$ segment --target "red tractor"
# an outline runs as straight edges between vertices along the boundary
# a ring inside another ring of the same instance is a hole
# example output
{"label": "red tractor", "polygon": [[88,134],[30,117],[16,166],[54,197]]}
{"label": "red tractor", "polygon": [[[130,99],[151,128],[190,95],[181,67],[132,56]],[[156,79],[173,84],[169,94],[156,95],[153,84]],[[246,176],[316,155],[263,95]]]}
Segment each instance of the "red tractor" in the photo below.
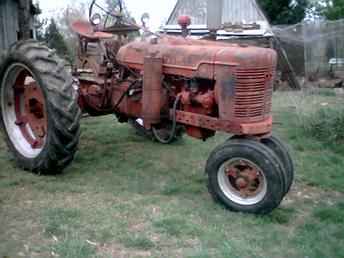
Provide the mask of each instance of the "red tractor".
{"label": "red tractor", "polygon": [[[1,122],[7,144],[20,168],[40,174],[59,173],[71,163],[76,152],[80,134],[79,122],[83,112],[95,117],[114,113],[120,122],[128,122],[161,143],[169,143],[175,140],[184,132],[190,136],[205,141],[219,131],[232,135],[230,139],[215,149],[208,159],[205,171],[208,177],[208,188],[213,198],[231,210],[265,215],[277,207],[290,189],[294,175],[293,164],[287,149],[278,138],[271,135],[272,127],[271,109],[274,78],[277,60],[275,50],[187,38],[153,34],[140,41],[128,42],[132,33],[138,34],[140,28],[123,18],[121,4],[116,12],[105,11],[105,15],[93,14],[95,6],[105,10],[94,0],[91,6],[89,21],[77,21],[71,24],[79,39],[78,64],[71,72],[66,72],[64,64],[54,52],[41,43],[34,41],[19,42],[10,49],[0,69],[0,84]],[[186,20],[184,16],[181,20],[184,29]],[[104,24],[98,23],[104,19]]]}

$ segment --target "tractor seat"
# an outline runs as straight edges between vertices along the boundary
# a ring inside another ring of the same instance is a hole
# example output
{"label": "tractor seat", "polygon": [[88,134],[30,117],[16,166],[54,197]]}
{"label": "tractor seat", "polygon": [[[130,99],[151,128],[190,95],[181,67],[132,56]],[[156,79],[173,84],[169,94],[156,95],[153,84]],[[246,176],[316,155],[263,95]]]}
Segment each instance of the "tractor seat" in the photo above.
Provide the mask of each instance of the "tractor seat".
{"label": "tractor seat", "polygon": [[91,23],[86,21],[79,20],[72,23],[71,27],[74,32],[87,39],[90,41],[97,41],[103,39],[108,39],[113,38],[113,34],[99,31],[94,31],[94,28]]}

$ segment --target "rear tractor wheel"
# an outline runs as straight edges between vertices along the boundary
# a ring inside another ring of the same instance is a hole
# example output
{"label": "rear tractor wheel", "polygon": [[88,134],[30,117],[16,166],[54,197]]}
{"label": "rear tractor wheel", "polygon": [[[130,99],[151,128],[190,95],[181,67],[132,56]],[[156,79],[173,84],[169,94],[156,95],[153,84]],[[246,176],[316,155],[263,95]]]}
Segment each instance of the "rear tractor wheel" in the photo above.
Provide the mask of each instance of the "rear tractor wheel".
{"label": "rear tractor wheel", "polygon": [[260,142],[246,139],[238,139],[228,141],[214,150],[207,161],[206,170],[208,177],[208,188],[215,201],[219,202],[232,211],[259,214],[266,214],[278,207],[285,195],[285,186],[283,166],[274,152]]}
{"label": "rear tractor wheel", "polygon": [[18,42],[11,48],[0,68],[0,105],[1,123],[8,146],[19,166],[26,170],[41,174],[60,173],[73,159],[79,139],[79,121],[81,113],[77,103],[77,93],[73,87],[73,79],[64,69],[64,64],[53,52],[42,44],[35,41]]}

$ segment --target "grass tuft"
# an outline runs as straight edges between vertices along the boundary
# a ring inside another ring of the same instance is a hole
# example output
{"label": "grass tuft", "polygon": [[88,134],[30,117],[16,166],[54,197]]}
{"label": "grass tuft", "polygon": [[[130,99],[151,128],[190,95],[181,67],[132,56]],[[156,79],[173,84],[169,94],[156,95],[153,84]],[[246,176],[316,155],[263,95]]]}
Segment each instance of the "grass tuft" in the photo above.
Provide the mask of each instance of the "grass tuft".
{"label": "grass tuft", "polygon": [[344,223],[344,203],[339,203],[331,207],[322,208],[318,208],[314,213],[314,217],[318,218],[320,221],[325,222],[336,224],[340,224]]}
{"label": "grass tuft", "polygon": [[133,234],[129,235],[129,234],[124,237],[120,239],[120,241],[124,246],[128,248],[132,248],[146,251],[151,249],[155,247],[155,244],[150,239],[145,236]]}
{"label": "grass tuft", "polygon": [[46,224],[45,231],[46,233],[57,236],[65,234],[70,231],[72,227],[77,227],[81,214],[79,210],[72,209],[56,208],[49,208],[45,213],[45,226]]}
{"label": "grass tuft", "polygon": [[294,208],[280,208],[275,210],[270,214],[268,215],[263,217],[263,220],[268,223],[279,224],[288,224],[293,217],[296,211]]}
{"label": "grass tuft", "polygon": [[92,258],[96,256],[96,249],[79,236],[75,234],[70,234],[72,235],[67,234],[62,240],[57,242],[53,248],[53,250],[57,256],[65,258]]}
{"label": "grass tuft", "polygon": [[302,128],[305,134],[305,135],[313,137],[323,142],[330,143],[343,143],[344,139],[344,109],[342,108],[337,109],[333,108],[322,108],[308,115],[304,115],[300,120]]}
{"label": "grass tuft", "polygon": [[182,236],[180,235],[196,236],[198,235],[200,230],[194,225],[190,223],[188,223],[184,220],[180,218],[164,218],[160,220],[153,223],[154,226],[159,229],[160,232],[165,233],[172,236],[177,237]]}

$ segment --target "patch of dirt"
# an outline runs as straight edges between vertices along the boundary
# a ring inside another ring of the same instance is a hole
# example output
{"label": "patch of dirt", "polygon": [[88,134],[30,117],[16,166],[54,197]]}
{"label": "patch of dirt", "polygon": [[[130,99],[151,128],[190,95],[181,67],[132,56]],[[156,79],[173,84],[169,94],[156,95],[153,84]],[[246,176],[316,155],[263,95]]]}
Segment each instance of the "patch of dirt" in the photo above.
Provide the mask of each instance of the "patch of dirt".
{"label": "patch of dirt", "polygon": [[98,255],[106,257],[126,258],[135,257],[151,257],[152,253],[149,251],[130,250],[125,248],[125,247],[117,243],[112,243],[114,244],[106,244],[99,246],[97,246],[97,249]]}
{"label": "patch of dirt", "polygon": [[329,205],[333,205],[335,200],[339,200],[339,199],[344,197],[344,194],[339,192],[333,191],[326,191],[320,188],[298,183],[296,182],[293,186],[289,194],[288,194],[283,202],[283,205],[292,206],[294,206],[295,203],[299,203],[307,201],[313,202],[314,204],[318,204],[321,202],[325,202],[329,204]]}
{"label": "patch of dirt", "polygon": [[147,227],[147,223],[145,222],[141,222],[139,223],[130,224],[128,230],[128,231],[134,233],[140,232],[144,232],[146,227]]}
{"label": "patch of dirt", "polygon": [[344,194],[339,192],[333,191],[326,191],[320,188],[302,184],[296,182],[293,186],[290,192],[286,197],[282,203],[281,208],[285,207],[286,208],[301,207],[295,209],[294,217],[289,223],[285,225],[285,229],[289,236],[296,234],[297,229],[309,221],[311,217],[315,207],[319,205],[325,203],[329,205],[334,205],[338,201],[343,199]]}

